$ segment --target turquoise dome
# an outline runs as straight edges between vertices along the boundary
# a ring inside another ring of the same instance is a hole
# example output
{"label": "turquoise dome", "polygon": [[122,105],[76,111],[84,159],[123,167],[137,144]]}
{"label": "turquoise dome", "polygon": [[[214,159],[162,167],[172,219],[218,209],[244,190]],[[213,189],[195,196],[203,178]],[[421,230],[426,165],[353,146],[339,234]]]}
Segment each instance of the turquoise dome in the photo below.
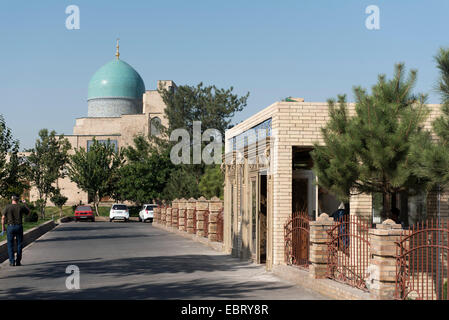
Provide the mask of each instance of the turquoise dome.
{"label": "turquoise dome", "polygon": [[89,82],[88,91],[88,100],[98,98],[126,98],[142,100],[142,96],[145,92],[145,86],[142,79],[135,69],[125,62],[119,59],[115,59],[101,67],[93,76]]}

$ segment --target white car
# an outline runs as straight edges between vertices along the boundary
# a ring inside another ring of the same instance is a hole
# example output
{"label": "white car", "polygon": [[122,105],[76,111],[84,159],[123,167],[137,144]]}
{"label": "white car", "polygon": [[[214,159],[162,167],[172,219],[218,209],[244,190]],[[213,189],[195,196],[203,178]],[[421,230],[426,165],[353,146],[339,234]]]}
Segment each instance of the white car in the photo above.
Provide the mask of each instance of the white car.
{"label": "white car", "polygon": [[144,204],[142,207],[141,211],[139,213],[139,221],[143,222],[150,221],[148,222],[153,222],[154,212],[153,212],[155,207],[157,207],[157,205],[155,204]]}
{"label": "white car", "polygon": [[123,220],[126,222],[130,221],[129,220],[129,210],[127,206],[123,204],[113,204],[110,210],[109,219],[110,217],[110,222],[113,220],[118,219]]}

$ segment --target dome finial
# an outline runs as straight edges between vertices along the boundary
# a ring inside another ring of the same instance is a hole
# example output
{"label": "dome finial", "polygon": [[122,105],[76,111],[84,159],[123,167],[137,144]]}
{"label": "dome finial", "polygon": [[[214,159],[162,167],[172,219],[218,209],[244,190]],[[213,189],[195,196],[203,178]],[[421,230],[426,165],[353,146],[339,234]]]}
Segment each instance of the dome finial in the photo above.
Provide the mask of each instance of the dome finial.
{"label": "dome finial", "polygon": [[119,52],[119,40],[121,39],[117,38],[116,52],[115,57],[116,55],[117,60],[119,60],[120,53]]}

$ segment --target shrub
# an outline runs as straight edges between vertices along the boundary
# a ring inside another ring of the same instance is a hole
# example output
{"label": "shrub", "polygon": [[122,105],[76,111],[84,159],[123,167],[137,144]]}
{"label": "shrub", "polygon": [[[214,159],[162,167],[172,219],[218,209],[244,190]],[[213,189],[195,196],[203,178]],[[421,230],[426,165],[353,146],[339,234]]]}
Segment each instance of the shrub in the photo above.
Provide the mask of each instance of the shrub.
{"label": "shrub", "polygon": [[33,211],[32,211],[27,215],[26,215],[24,219],[26,223],[27,222],[37,222],[39,220],[39,216],[37,212]]}

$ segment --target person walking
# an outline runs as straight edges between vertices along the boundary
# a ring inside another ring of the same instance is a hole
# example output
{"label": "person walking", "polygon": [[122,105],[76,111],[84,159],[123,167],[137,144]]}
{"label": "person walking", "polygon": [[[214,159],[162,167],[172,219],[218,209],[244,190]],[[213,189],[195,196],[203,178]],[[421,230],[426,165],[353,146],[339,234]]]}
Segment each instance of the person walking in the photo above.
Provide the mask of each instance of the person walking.
{"label": "person walking", "polygon": [[[22,219],[23,215],[27,215],[30,211],[25,205],[19,203],[19,197],[15,196],[11,196],[12,204],[8,204],[2,211],[2,234],[4,234],[5,226],[5,221],[7,225],[7,244],[10,266],[21,266],[22,252],[23,232]],[[14,251],[14,239],[18,240],[17,241],[17,255],[15,260]]]}

